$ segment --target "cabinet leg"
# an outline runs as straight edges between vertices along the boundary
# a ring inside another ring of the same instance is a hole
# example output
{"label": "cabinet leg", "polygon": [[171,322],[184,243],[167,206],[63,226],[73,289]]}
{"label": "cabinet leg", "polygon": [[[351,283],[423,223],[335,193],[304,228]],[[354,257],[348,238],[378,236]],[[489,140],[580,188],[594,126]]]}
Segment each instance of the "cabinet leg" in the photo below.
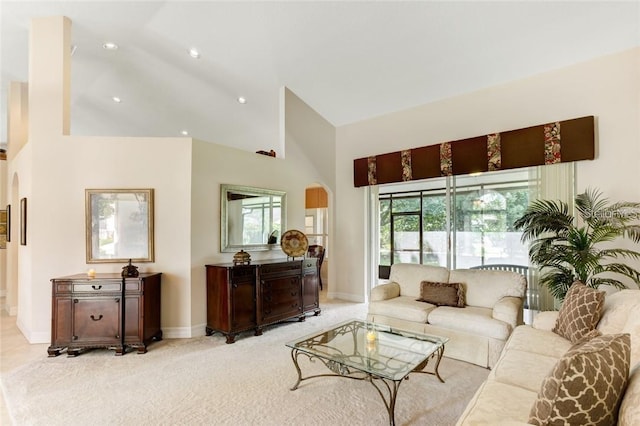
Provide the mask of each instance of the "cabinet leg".
{"label": "cabinet leg", "polygon": [[214,330],[208,327],[206,327],[206,336],[211,336],[214,332]]}
{"label": "cabinet leg", "polygon": [[257,336],[261,336],[263,333],[263,329],[261,328],[256,328],[255,331],[254,335]]}
{"label": "cabinet leg", "polygon": [[314,316],[319,316],[321,312],[321,309],[317,308],[319,309],[314,310]]}
{"label": "cabinet leg", "polygon": [[226,337],[226,343],[229,344],[235,343],[235,340],[236,334],[227,334]]}
{"label": "cabinet leg", "polygon": [[305,322],[306,320],[306,315],[304,314],[298,318],[298,321],[301,322]]}
{"label": "cabinet leg", "polygon": [[118,356],[122,356],[124,353],[124,346],[118,346],[114,348],[115,350],[115,355]]}

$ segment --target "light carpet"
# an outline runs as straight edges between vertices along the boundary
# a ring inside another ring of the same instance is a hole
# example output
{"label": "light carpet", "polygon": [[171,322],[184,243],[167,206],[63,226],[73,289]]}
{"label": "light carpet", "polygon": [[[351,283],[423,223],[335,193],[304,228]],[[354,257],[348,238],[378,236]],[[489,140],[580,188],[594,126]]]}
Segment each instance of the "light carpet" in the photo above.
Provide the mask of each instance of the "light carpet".
{"label": "light carpet", "polygon": [[[43,357],[2,376],[2,386],[10,416],[16,425],[99,425],[130,424],[175,425],[388,425],[388,414],[379,395],[372,385],[366,382],[333,377],[305,380],[296,391],[289,390],[298,378],[286,342],[350,318],[365,318],[366,305],[327,300],[322,306],[321,316],[307,318],[306,322],[286,323],[266,328],[262,336],[253,336],[252,332],[240,334],[235,344],[227,344],[220,334],[189,339],[169,339],[150,344],[147,354],[128,353],[120,358],[105,350],[94,350],[72,359],[64,355],[54,358]],[[402,382],[396,402],[396,425],[453,425],[489,371],[483,368],[444,357],[439,370],[446,383],[440,383],[434,376],[417,374]],[[303,375],[328,371],[320,362],[311,363],[301,357]]]}

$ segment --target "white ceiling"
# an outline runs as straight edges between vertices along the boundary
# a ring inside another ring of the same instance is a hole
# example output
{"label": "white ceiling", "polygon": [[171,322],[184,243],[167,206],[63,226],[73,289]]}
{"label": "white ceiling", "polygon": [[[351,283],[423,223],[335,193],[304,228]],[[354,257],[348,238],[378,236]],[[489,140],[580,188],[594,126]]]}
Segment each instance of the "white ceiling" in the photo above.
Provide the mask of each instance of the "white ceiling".
{"label": "white ceiling", "polygon": [[[0,1],[0,33],[2,94],[1,141],[6,141],[6,98],[9,81],[28,81],[28,30],[31,17],[66,15],[72,20],[72,43],[78,48],[72,58],[72,134],[116,136],[179,136],[184,128],[195,138],[254,151],[278,146],[279,135],[280,87],[287,86],[326,119],[337,126],[507,82],[640,45],[640,1],[555,1],[495,2],[478,1],[312,2],[114,1]],[[202,58],[195,60],[186,54],[189,47],[199,48]],[[109,52],[102,47],[107,40],[119,44],[119,50]],[[248,98],[243,106],[236,100],[239,95]],[[123,99],[119,105],[111,100],[114,95]]]}

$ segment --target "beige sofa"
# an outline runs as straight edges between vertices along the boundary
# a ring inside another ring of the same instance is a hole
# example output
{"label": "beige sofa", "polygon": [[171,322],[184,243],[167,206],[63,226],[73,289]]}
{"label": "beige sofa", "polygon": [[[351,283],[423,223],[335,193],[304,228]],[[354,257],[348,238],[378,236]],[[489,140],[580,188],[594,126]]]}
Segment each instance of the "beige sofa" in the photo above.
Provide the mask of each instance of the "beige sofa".
{"label": "beige sofa", "polygon": [[[544,378],[549,374],[559,360],[572,345],[568,340],[551,331],[555,325],[558,312],[541,312],[534,320],[533,324],[520,326],[515,329],[505,347],[499,360],[486,380],[469,403],[456,425],[511,425],[526,424]],[[603,313],[596,328],[604,335],[623,333],[630,333],[631,339],[630,380],[626,389],[618,414],[618,424],[623,426],[640,425],[640,290],[625,290],[606,295]]]}
{"label": "beige sofa", "polygon": [[[504,271],[470,270],[451,270],[441,267],[413,264],[394,264],[391,268],[389,282],[372,288],[368,310],[368,320],[413,331],[450,338],[445,347],[445,356],[479,365],[483,367],[492,367],[497,361],[507,340],[516,326],[522,324],[523,303],[526,290],[526,279],[520,274]],[[438,306],[420,301],[422,281],[445,283],[463,283],[466,302],[465,307]]]}

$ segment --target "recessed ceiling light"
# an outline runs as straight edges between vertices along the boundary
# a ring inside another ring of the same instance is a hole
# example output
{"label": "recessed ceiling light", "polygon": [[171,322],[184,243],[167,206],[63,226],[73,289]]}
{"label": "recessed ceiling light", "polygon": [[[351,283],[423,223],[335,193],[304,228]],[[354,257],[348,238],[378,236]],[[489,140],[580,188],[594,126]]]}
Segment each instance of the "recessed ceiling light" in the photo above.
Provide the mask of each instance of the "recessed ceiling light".
{"label": "recessed ceiling light", "polygon": [[118,49],[118,45],[112,42],[107,42],[103,44],[103,48],[107,50],[116,50]]}
{"label": "recessed ceiling light", "polygon": [[190,133],[186,130],[182,130],[181,133],[182,135],[186,136]]}
{"label": "recessed ceiling light", "polygon": [[197,49],[193,48],[190,48],[188,51],[189,55],[193,58],[197,59],[200,58],[200,53]]}
{"label": "recessed ceiling light", "polygon": [[242,104],[246,104],[247,101],[245,97],[240,96],[240,97],[237,98],[238,103]]}
{"label": "recessed ceiling light", "polygon": [[111,98],[113,99],[112,100],[117,103],[121,103],[121,98],[120,98],[116,96],[115,96]]}

